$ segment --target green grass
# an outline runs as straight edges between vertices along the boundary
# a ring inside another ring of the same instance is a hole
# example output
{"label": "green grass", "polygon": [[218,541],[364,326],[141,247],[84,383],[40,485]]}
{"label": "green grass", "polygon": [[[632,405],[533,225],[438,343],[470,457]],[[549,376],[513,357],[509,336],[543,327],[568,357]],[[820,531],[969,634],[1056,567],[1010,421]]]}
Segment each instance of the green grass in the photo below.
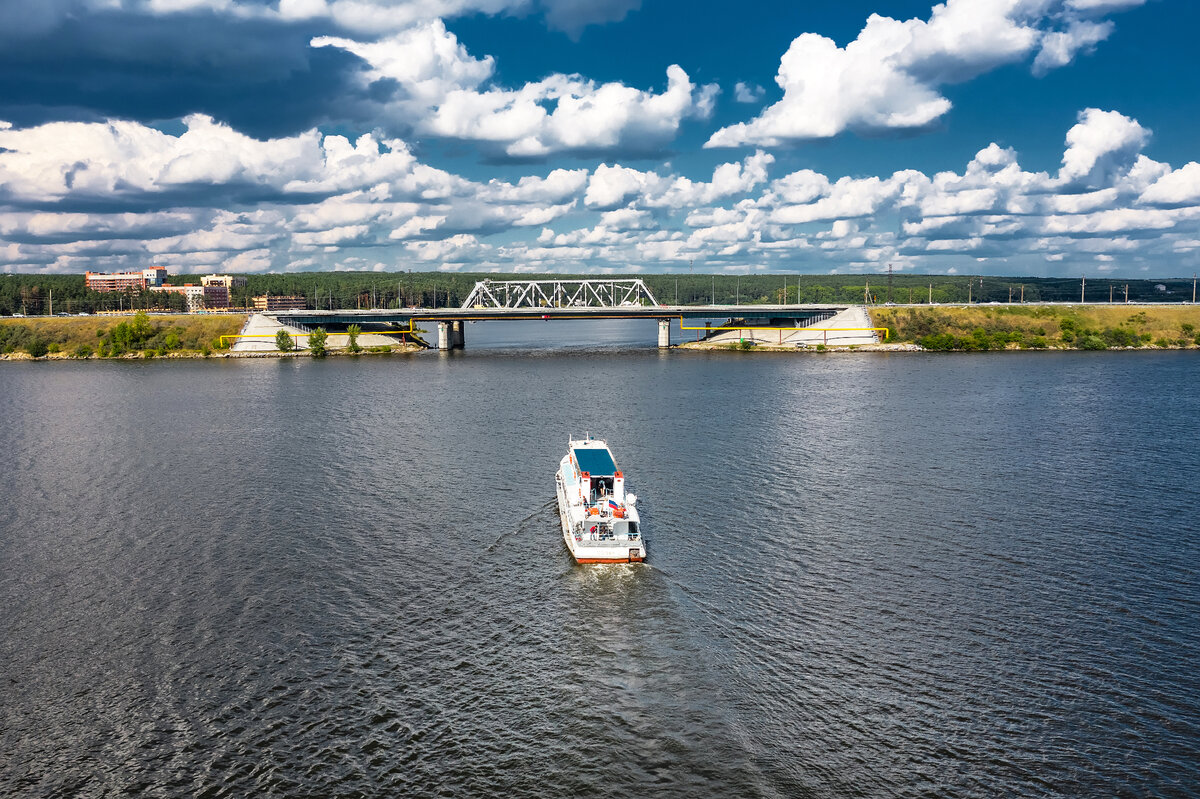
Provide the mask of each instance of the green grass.
{"label": "green grass", "polygon": [[1012,349],[1073,349],[1100,350],[1113,348],[1190,347],[1200,345],[1200,338],[1195,331],[1200,325],[1200,307],[1192,306],[1033,306],[906,308],[875,308],[871,311],[874,325],[889,328],[889,342],[916,343],[929,350],[980,351]]}

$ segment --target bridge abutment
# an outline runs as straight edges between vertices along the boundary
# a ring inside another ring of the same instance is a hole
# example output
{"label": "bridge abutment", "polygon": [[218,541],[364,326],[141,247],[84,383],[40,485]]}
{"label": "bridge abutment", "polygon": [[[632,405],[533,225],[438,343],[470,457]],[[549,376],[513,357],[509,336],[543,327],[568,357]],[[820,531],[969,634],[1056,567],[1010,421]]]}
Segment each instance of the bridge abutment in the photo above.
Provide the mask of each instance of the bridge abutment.
{"label": "bridge abutment", "polygon": [[670,335],[670,319],[660,319],[658,322],[658,348],[668,348],[671,346]]}

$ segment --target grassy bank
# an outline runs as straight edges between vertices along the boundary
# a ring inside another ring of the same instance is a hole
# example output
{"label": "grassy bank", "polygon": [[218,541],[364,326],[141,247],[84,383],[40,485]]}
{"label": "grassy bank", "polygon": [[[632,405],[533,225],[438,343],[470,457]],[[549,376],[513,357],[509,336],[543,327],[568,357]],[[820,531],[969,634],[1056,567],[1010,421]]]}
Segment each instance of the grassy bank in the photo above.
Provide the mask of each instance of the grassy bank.
{"label": "grassy bank", "polygon": [[150,315],[139,313],[133,316],[43,317],[0,320],[0,356],[23,352],[37,358],[49,354],[77,358],[141,356],[145,357],[204,354],[223,348],[219,336],[237,334],[245,321],[245,315]]}
{"label": "grassy bank", "polygon": [[890,342],[918,344],[928,350],[976,351],[1010,349],[1071,349],[1100,350],[1114,348],[1180,348],[1200,346],[1200,306],[1109,305],[1005,306],[960,306],[929,308],[871,308],[873,324],[888,328]]}

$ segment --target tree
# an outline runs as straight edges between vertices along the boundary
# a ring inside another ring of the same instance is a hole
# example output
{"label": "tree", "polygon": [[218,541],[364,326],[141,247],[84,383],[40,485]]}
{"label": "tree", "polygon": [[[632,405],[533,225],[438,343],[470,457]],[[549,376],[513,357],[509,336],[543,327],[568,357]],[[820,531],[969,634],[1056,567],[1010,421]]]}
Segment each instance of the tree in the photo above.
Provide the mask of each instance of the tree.
{"label": "tree", "polygon": [[323,327],[319,327],[309,336],[308,347],[313,357],[322,358],[326,355],[327,332]]}
{"label": "tree", "polygon": [[358,345],[357,340],[358,336],[362,333],[361,328],[358,324],[350,324],[347,330],[349,341],[348,346],[348,350],[353,353],[359,352],[362,348]]}
{"label": "tree", "polygon": [[295,349],[295,345],[294,341],[286,329],[281,329],[277,332],[275,341],[278,350],[282,352],[290,352]]}

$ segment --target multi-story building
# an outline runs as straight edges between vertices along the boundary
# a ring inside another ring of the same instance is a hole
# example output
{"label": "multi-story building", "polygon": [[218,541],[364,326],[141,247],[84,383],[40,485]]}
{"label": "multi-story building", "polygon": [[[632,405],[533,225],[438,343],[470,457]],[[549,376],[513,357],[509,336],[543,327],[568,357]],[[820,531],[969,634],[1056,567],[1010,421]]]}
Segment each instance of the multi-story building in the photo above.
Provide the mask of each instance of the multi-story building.
{"label": "multi-story building", "polygon": [[162,267],[152,267],[138,271],[113,273],[86,272],[85,277],[86,286],[89,290],[103,292],[141,290],[162,286],[167,275],[167,270]]}
{"label": "multi-story building", "polygon": [[223,275],[212,274],[203,276],[200,283],[206,290],[205,304],[207,309],[226,308],[231,306],[232,293],[233,287],[244,287],[247,283],[247,278],[243,276]]}
{"label": "multi-story building", "polygon": [[291,310],[302,310],[307,308],[307,299],[303,296],[274,296],[264,295],[253,298],[255,310],[264,311]]}
{"label": "multi-story building", "polygon": [[243,276],[225,275],[212,274],[203,276],[201,280],[201,285],[208,286],[222,285],[231,290],[235,287],[243,287],[247,285],[247,278]]}
{"label": "multi-story building", "polygon": [[189,283],[181,285],[168,285],[153,287],[149,290],[157,292],[181,294],[186,299],[188,313],[194,313],[204,310],[223,310],[229,307],[229,296],[228,289],[223,285],[207,286]]}

